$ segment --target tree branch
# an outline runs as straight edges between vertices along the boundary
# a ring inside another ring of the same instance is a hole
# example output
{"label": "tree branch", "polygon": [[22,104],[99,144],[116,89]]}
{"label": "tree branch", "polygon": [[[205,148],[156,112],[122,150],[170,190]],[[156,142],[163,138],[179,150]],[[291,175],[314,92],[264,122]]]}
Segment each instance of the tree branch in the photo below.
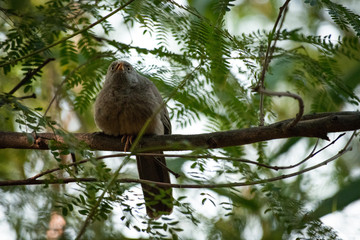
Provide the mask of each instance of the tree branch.
{"label": "tree branch", "polygon": [[34,51],[24,56],[20,57],[16,59],[9,60],[9,61],[2,64],[0,64],[0,68],[8,64],[14,64],[22,60],[30,57],[42,52],[55,46],[85,31],[86,31],[102,22],[116,13],[123,9],[130,4],[136,0],[129,0],[129,1],[125,3],[118,8],[113,11],[112,12],[93,23],[80,30],[79,30],[72,34],[50,44],[49,45],[42,48]]}
{"label": "tree branch", "polygon": [[[272,31],[270,35],[269,35],[267,48],[265,58],[263,64],[263,66],[257,87],[255,88],[260,89],[264,89],[265,87],[265,76],[272,58],[273,53],[279,36],[280,31],[284,21],[285,17],[286,10],[290,0],[286,0],[286,1],[280,9],[275,23]],[[264,108],[263,104],[264,100],[264,95],[261,91],[260,94],[260,113],[259,126],[263,126],[264,124]],[[277,31],[277,27],[279,23],[282,16],[284,17],[283,18]],[[273,46],[271,48],[271,46],[272,41],[273,42]],[[283,12],[284,12],[284,16],[283,16]]]}
{"label": "tree branch", "polygon": [[293,98],[298,101],[299,106],[299,110],[297,114],[296,115],[295,119],[286,126],[285,125],[285,129],[288,129],[294,127],[301,119],[303,115],[304,111],[304,103],[301,97],[300,96],[293,93],[287,92],[276,92],[264,89],[264,88],[261,87],[256,90],[260,93],[266,94],[264,95],[283,97],[281,96],[289,97]]}
{"label": "tree branch", "polygon": [[[155,150],[187,150],[199,148],[205,148],[210,149],[249,144],[263,141],[293,137],[314,137],[328,140],[327,134],[333,132],[338,132],[351,131],[360,129],[360,112],[338,112],[336,113],[325,113],[305,115],[301,119],[294,127],[287,129],[285,127],[295,119],[290,119],[282,121],[266,126],[242,129],[192,135],[176,135],[144,136],[139,142],[142,151]],[[34,142],[29,142],[27,135],[25,133],[11,132],[0,132],[0,149],[6,148],[25,149],[41,149],[45,150],[49,149],[49,141],[54,140],[61,144],[66,144],[63,138],[52,133],[37,133],[36,138]],[[120,142],[121,136],[117,137],[108,136],[102,133],[75,133],[74,135],[78,140],[87,144],[90,148],[95,150],[116,151],[124,151],[124,143]]]}
{"label": "tree branch", "polygon": [[14,94],[19,88],[25,84],[27,84],[33,76],[34,76],[46,65],[50,62],[55,60],[55,58],[49,58],[46,60],[40,65],[35,69],[34,70],[30,70],[27,72],[25,77],[9,92],[10,95]]}
{"label": "tree branch", "polygon": [[[315,146],[311,153],[304,159],[293,165],[283,166],[273,166],[262,163],[255,161],[250,160],[241,158],[229,157],[225,157],[206,154],[207,155],[199,155],[177,154],[151,153],[138,153],[134,154],[130,153],[122,153],[106,155],[94,158],[96,160],[100,160],[110,158],[120,157],[141,156],[169,157],[185,158],[190,159],[194,159],[203,158],[221,160],[239,162],[246,164],[258,165],[258,167],[262,167],[274,170],[276,171],[285,169],[289,169],[294,168],[302,164],[335,143],[339,139],[345,135],[345,133],[342,133],[334,140],[319,150],[315,152],[318,141]],[[46,170],[32,177],[28,178],[34,180],[44,176],[51,173],[62,170],[66,168],[79,165],[90,161],[92,159],[84,159],[79,161],[78,161],[67,164],[63,164],[59,167],[54,168]],[[161,163],[165,168],[177,178],[181,176],[181,175],[173,171]]]}
{"label": "tree branch", "polygon": [[[335,155],[323,161],[318,164],[312,166],[289,174],[285,174],[270,178],[265,179],[261,179],[249,182],[234,182],[230,183],[208,184],[174,184],[159,182],[155,182],[147,180],[139,179],[125,178],[117,179],[116,182],[123,183],[136,183],[151,184],[155,184],[159,186],[167,186],[175,188],[216,188],[235,187],[255,185],[267,183],[276,181],[297,176],[315,169],[325,165],[335,160],[347,152],[353,149],[347,145]],[[68,178],[60,179],[40,180],[29,178],[31,179],[20,180],[16,180],[0,181],[0,186],[10,186],[29,185],[52,184],[64,184],[78,182],[100,182],[100,180],[93,178]]]}

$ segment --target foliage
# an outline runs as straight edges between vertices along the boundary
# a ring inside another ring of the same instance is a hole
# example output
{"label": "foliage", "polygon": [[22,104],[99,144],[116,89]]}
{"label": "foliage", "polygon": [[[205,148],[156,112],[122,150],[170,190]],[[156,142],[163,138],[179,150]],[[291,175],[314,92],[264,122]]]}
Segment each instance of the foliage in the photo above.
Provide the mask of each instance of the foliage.
{"label": "foliage", "polygon": [[[331,196],[311,196],[310,189],[317,187],[310,184],[311,176],[301,175],[290,181],[280,180],[271,184],[254,185],[248,188],[202,190],[176,189],[177,194],[174,214],[156,221],[146,218],[142,201],[137,184],[116,184],[106,187],[119,163],[111,160],[99,161],[94,158],[99,155],[76,140],[70,132],[75,131],[85,132],[96,131],[92,118],[91,106],[100,88],[110,62],[119,58],[130,59],[136,69],[155,83],[165,98],[171,96],[169,103],[171,119],[177,128],[184,128],[202,122],[206,131],[218,131],[258,126],[260,97],[254,90],[259,83],[269,41],[277,41],[265,79],[266,87],[273,90],[285,89],[299,94],[306,102],[306,112],[326,112],[354,109],[359,105],[360,19],[358,14],[343,1],[339,4],[329,0],[304,0],[302,12],[317,12],[313,25],[319,28],[322,17],[327,12],[333,25],[341,34],[336,40],[330,35],[317,35],[302,28],[283,27],[278,33],[260,28],[247,33],[237,33],[229,29],[232,22],[242,22],[249,15],[259,10],[268,22],[275,23],[281,1],[269,1],[266,6],[253,5],[248,0],[236,6],[234,0],[189,1],[189,6],[179,4],[174,0],[135,1],[117,13],[117,24],[102,17],[124,5],[128,1],[78,1],[72,0],[26,1],[18,6],[17,1],[7,0],[0,3],[1,16],[5,21],[0,23],[1,37],[0,131],[21,131],[27,134],[29,141],[36,142],[36,132],[51,131],[65,138],[65,146],[52,141],[50,152],[29,151],[23,152],[0,150],[1,180],[27,178],[47,169],[59,166],[63,171],[46,175],[45,179],[72,177],[95,177],[103,182],[93,183],[79,181],[77,185],[9,187],[0,189],[5,197],[0,202],[5,211],[8,223],[18,238],[30,239],[45,235],[51,211],[59,211],[68,221],[66,237],[74,238],[86,216],[94,209],[93,224],[87,229],[86,238],[124,238],[136,231],[137,236],[155,238],[241,238],[246,239],[247,224],[253,220],[259,223],[263,239],[287,238],[336,239],[337,233],[317,218],[331,212],[328,208],[316,218],[307,218],[313,209],[307,207]],[[175,181],[179,183],[215,183],[246,181],[250,182],[279,175],[272,170],[234,161],[207,158],[189,159],[184,157],[169,160],[169,168],[184,175]],[[237,158],[249,157],[265,164],[282,164],[289,165],[301,160],[299,152],[304,154],[315,146],[315,141],[306,139],[289,139],[282,142],[283,148],[267,143],[225,148],[217,150],[195,149],[192,154],[209,154]],[[339,191],[337,197],[343,195],[341,188],[357,181],[351,173],[359,169],[359,156],[348,157],[344,155],[337,163],[341,170],[327,166],[325,170],[340,174],[333,184]],[[293,117],[298,111],[291,100],[284,102],[265,96],[264,108],[267,122]],[[124,38],[132,33],[153,41],[156,46],[129,44]],[[77,171],[67,165],[70,152],[80,159],[90,159],[89,163],[79,166]],[[128,159],[120,173],[122,177],[133,177],[136,169],[133,159]],[[38,214],[36,218],[23,220],[27,207]],[[21,90],[10,92],[21,79],[26,79]],[[341,208],[360,198],[349,197],[346,190],[348,200]],[[97,208],[96,204],[105,188],[107,192]],[[48,58],[55,58],[54,62],[41,66]],[[93,28],[85,28],[100,19],[100,23]],[[199,226],[206,230],[191,234]],[[217,214],[213,216],[207,211],[211,207]],[[252,8],[244,14],[243,8]],[[36,100],[27,94],[36,94]],[[75,37],[67,37],[78,31]],[[14,169],[20,173],[13,176]],[[288,13],[285,23],[291,18]],[[265,9],[270,9],[267,16]]]}

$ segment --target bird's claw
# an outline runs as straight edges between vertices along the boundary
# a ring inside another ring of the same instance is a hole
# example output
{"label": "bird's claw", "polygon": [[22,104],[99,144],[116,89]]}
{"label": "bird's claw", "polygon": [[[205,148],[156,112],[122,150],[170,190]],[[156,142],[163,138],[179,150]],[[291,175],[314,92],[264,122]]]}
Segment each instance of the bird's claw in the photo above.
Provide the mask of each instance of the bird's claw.
{"label": "bird's claw", "polygon": [[132,143],[133,136],[129,135],[123,135],[122,140],[121,138],[121,143],[124,143],[125,142],[124,152],[126,152],[128,150],[129,144],[132,145],[133,141]]}

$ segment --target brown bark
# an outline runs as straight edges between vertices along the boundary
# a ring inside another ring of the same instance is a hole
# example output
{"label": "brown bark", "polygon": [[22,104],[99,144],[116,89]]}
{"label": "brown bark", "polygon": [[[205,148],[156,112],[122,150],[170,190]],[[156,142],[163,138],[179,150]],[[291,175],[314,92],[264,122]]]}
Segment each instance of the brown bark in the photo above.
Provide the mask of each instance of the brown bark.
{"label": "brown bark", "polygon": [[[291,128],[287,128],[288,123],[293,119],[289,119],[266,126],[210,133],[191,135],[175,135],[153,136],[144,136],[140,143],[142,149],[150,148],[154,150],[185,150],[197,148],[217,148],[242,145],[276,139],[295,137],[313,137],[327,139],[327,134],[333,132],[339,132],[350,131],[360,129],[360,112],[339,112],[337,113],[326,113],[305,115],[297,125]],[[35,143],[29,143],[28,138],[25,133],[11,132],[0,132],[0,148],[29,149],[49,149],[48,144],[50,140],[56,140],[60,143],[64,143],[63,138],[52,133],[37,133]],[[100,133],[73,133],[77,139],[86,143],[91,149],[98,150],[123,151],[125,144],[120,142],[121,137],[113,137]]]}

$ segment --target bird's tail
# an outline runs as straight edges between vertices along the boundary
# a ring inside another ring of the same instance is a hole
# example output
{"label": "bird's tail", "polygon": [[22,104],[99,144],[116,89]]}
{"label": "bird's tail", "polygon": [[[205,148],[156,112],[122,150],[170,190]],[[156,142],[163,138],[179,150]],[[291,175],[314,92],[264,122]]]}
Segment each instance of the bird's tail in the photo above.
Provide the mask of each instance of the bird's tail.
{"label": "bird's tail", "polygon": [[[157,219],[162,215],[169,215],[172,211],[173,207],[173,203],[172,188],[168,186],[162,186],[145,184],[141,184],[144,196],[146,209],[148,216],[151,218]],[[166,167],[165,157],[143,156],[137,156],[137,165],[140,179],[153,181],[158,182],[170,183],[169,173]]]}

